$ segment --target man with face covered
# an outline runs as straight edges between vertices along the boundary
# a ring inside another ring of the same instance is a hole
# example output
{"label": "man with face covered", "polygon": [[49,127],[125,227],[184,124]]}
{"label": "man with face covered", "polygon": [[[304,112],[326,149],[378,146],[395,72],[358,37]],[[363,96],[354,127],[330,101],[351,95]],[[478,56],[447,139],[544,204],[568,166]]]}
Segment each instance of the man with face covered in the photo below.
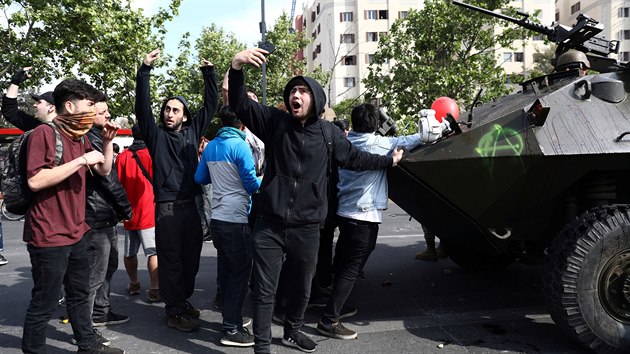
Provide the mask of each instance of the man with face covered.
{"label": "man with face covered", "polygon": [[182,96],[173,96],[164,100],[160,113],[160,125],[157,125],[151,111],[150,82],[151,63],[159,57],[160,50],[156,49],[147,54],[137,74],[135,112],[139,126],[153,161],[155,208],[155,232],[157,253],[160,261],[159,278],[161,298],[164,300],[168,326],[186,332],[198,330],[200,312],[187,301],[194,292],[195,278],[198,271],[203,239],[201,221],[194,198],[202,193],[202,188],[193,180],[198,163],[198,145],[217,108],[217,85],[214,67],[210,62],[204,59],[201,68],[205,88],[203,106],[195,116],[191,115],[187,102]]}
{"label": "man with face covered", "polygon": [[260,104],[247,97],[242,68],[246,63],[259,67],[265,60],[266,50],[253,48],[238,53],[233,57],[229,77],[229,104],[242,121],[264,142],[267,148],[267,164],[261,187],[261,211],[253,229],[254,251],[253,283],[254,297],[254,318],[255,353],[269,353],[271,340],[271,318],[279,275],[285,255],[292,287],[288,295],[283,340],[284,344],[309,353],[316,349],[316,343],[300,331],[309,297],[318,251],[320,225],[327,215],[327,180],[330,167],[329,155],[340,167],[357,170],[380,169],[396,165],[402,157],[402,151],[396,151],[390,156],[378,156],[357,150],[344,138],[343,133],[329,122],[319,119],[324,110],[326,99],[323,89],[314,79],[302,76],[293,77],[285,87],[283,96],[288,112]]}
{"label": "man with face covered", "polygon": [[24,353],[45,353],[46,330],[49,321],[58,306],[59,290],[63,282],[65,286],[68,315],[80,353],[124,353],[124,351],[104,345],[93,329],[88,301],[89,287],[89,259],[87,251],[87,240],[83,237],[90,229],[85,220],[86,194],[86,174],[109,175],[113,159],[112,141],[120,127],[117,123],[104,122],[102,133],[102,153],[93,149],[89,140],[84,137],[94,124],[95,112],[94,104],[99,92],[87,83],[76,79],[67,79],[60,83],[53,92],[58,114],[52,121],[59,131],[63,144],[63,155],[59,164],[55,165],[56,145],[55,132],[51,126],[42,124],[33,130],[27,141],[26,174],[28,185],[34,193],[32,203],[25,216],[23,238],[27,245],[32,267],[33,289],[23,328],[22,349]]}

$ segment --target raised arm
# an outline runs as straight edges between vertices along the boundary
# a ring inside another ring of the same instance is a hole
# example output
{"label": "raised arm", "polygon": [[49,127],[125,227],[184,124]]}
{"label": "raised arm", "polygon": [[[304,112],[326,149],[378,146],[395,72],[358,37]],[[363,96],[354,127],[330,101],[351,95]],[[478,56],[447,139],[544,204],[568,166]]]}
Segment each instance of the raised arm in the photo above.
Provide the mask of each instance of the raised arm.
{"label": "raised arm", "polygon": [[156,49],[147,54],[140,68],[138,69],[136,81],[136,92],[135,111],[137,122],[144,137],[145,142],[152,144],[152,141],[158,128],[152,113],[151,106],[150,83],[150,72],[152,68],[151,65],[159,57],[160,49]]}
{"label": "raised arm", "polygon": [[205,59],[203,59],[202,64],[200,68],[203,76],[204,84],[204,104],[194,119],[191,120],[197,134],[197,138],[200,139],[209,125],[217,109],[218,101],[218,95],[216,75],[215,69],[212,63]]}
{"label": "raised arm", "polygon": [[30,77],[29,71],[33,67],[25,67],[20,69],[11,77],[11,82],[6,93],[2,98],[2,103],[1,112],[5,119],[13,125],[21,130],[26,131],[33,129],[42,123],[34,116],[19,110],[17,99],[19,91],[19,85],[24,81]]}

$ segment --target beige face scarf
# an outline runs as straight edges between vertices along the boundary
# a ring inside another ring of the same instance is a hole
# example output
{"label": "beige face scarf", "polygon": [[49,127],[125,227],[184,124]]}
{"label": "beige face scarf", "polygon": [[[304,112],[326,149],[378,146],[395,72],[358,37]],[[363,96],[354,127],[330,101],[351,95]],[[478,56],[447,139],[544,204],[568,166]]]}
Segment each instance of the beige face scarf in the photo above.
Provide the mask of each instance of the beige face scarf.
{"label": "beige face scarf", "polygon": [[96,115],[95,110],[90,112],[83,112],[72,114],[61,114],[56,116],[53,121],[59,128],[62,131],[75,140],[78,140],[90,130],[94,123]]}

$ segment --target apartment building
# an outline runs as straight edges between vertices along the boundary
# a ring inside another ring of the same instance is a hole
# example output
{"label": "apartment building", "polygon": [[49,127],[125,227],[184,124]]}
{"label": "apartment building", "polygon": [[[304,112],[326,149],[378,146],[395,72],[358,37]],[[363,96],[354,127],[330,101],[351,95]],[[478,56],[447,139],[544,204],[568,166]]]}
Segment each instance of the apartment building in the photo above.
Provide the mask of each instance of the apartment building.
{"label": "apartment building", "polygon": [[582,13],[591,17],[595,20],[604,25],[604,30],[598,35],[604,37],[609,40],[619,40],[619,53],[616,59],[623,61],[630,61],[630,1],[626,0],[609,0],[605,1],[589,0],[556,0],[556,12],[555,17],[558,22],[567,25],[572,25],[576,23],[577,16]]}
{"label": "apartment building", "polygon": [[[306,57],[308,70],[313,70],[318,67],[326,71],[332,71],[330,83],[324,87],[332,107],[344,99],[354,99],[365,92],[365,87],[361,81],[367,75],[372,56],[377,48],[379,37],[388,32],[394,21],[407,16],[409,9],[423,9],[424,0],[310,0],[305,3],[302,15],[297,17],[299,22],[295,27],[312,37],[312,43],[305,48],[301,54]],[[512,49],[496,48],[497,63],[503,66],[508,73],[522,73],[533,69],[533,54],[537,51],[542,51],[545,47],[543,36],[538,36],[532,40],[517,41]],[[525,12],[533,14],[537,10],[541,10],[538,17],[542,24],[551,25],[555,17],[555,0],[520,0],[509,3]]]}

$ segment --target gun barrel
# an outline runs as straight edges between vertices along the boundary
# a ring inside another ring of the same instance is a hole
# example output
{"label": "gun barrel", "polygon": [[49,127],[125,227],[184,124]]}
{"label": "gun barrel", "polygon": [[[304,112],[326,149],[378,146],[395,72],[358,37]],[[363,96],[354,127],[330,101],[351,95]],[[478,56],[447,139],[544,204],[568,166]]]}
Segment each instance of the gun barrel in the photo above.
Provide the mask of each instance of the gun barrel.
{"label": "gun barrel", "polygon": [[454,0],[452,0],[452,3],[459,6],[467,8],[471,10],[481,12],[491,16],[495,17],[511,22],[515,23],[519,23],[519,20],[506,15],[505,15],[491,11],[487,9],[468,4],[460,1]]}

